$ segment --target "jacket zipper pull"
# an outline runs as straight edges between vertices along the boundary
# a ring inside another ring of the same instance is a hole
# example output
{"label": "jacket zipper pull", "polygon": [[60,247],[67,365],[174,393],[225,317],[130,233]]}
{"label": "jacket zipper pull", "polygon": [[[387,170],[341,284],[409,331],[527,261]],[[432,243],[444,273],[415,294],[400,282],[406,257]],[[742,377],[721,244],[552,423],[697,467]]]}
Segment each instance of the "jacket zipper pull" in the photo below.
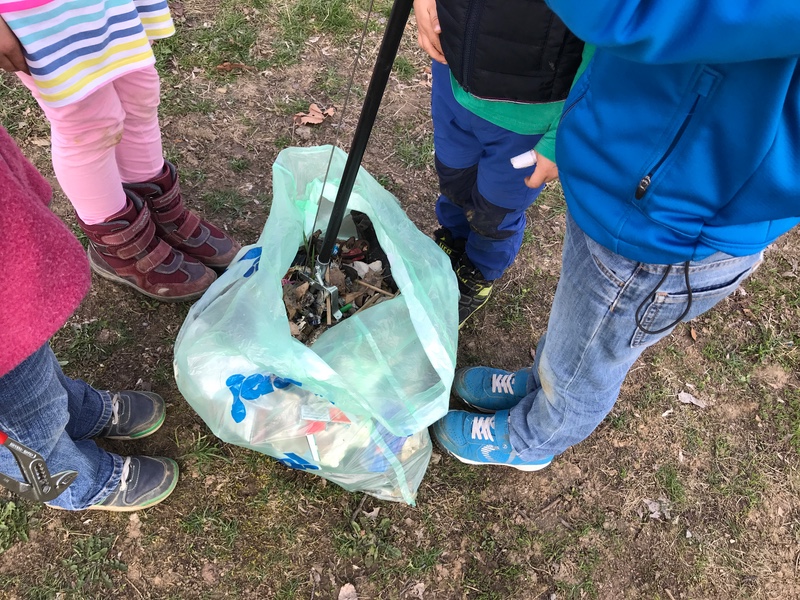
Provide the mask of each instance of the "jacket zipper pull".
{"label": "jacket zipper pull", "polygon": [[635,195],[635,199],[640,200],[644,196],[648,189],[651,183],[651,175],[648,174],[641,179],[636,190]]}

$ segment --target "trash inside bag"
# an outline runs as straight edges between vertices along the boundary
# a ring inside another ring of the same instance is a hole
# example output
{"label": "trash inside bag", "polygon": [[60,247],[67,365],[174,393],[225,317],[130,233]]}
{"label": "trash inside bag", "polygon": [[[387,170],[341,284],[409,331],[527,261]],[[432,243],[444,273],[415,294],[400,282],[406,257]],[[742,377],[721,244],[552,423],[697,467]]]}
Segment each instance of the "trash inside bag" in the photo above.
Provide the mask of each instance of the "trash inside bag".
{"label": "trash inside bag", "polygon": [[[370,220],[400,293],[328,327],[309,347],[292,337],[282,294],[282,279],[315,227],[324,230],[339,183],[329,175],[324,190],[322,182],[331,156],[331,146],[310,148],[289,148],[280,153],[273,167],[274,197],[269,217],[257,244],[243,248],[230,267],[190,310],[175,344],[175,372],[179,390],[217,436],[228,442],[263,452],[294,468],[310,471],[353,491],[362,491],[383,499],[413,503],[432,451],[427,427],[447,412],[454,370],[457,335],[457,284],[447,256],[409,220],[395,198],[360,168],[347,209],[364,213]],[[329,173],[341,174],[347,154],[336,148]],[[319,202],[324,205],[315,224]]]}

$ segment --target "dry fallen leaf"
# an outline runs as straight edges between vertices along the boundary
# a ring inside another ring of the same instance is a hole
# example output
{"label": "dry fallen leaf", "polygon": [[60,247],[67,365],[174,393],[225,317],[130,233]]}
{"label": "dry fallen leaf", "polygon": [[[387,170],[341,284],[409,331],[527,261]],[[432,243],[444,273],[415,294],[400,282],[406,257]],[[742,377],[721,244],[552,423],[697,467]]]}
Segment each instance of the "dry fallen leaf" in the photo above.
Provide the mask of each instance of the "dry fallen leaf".
{"label": "dry fallen leaf", "polygon": [[681,403],[688,404],[693,404],[701,408],[707,408],[707,403],[701,399],[699,399],[690,394],[686,392],[680,392],[678,395],[678,399]]}
{"label": "dry fallen leaf", "polygon": [[653,500],[645,497],[642,501],[645,511],[641,508],[636,512],[641,518],[647,513],[650,519],[659,520],[663,517],[671,520],[670,508],[671,510],[670,502],[664,498],[660,498],[657,500]]}
{"label": "dry fallen leaf", "polygon": [[323,111],[316,103],[312,103],[309,107],[308,112],[299,112],[294,115],[293,119],[296,125],[321,124],[327,117],[331,116],[335,113],[335,109],[331,107]]}
{"label": "dry fallen leaf", "polygon": [[304,282],[296,287],[294,290],[295,294],[295,297],[298,301],[301,300],[308,290],[310,286],[310,282]]}
{"label": "dry fallen leaf", "polygon": [[141,522],[139,517],[137,513],[132,513],[129,519],[129,524],[127,528],[127,535],[128,539],[133,540],[139,539],[142,537],[141,528]]}
{"label": "dry fallen leaf", "polygon": [[216,70],[220,72],[230,72],[234,70],[254,70],[254,67],[247,65],[243,63],[232,63],[227,61],[216,66]]}
{"label": "dry fallen leaf", "polygon": [[338,600],[358,600],[357,593],[353,584],[347,583],[340,590],[338,596]]}
{"label": "dry fallen leaf", "polygon": [[692,327],[690,329],[690,334],[693,340],[696,341],[697,341],[697,334],[696,330]]}

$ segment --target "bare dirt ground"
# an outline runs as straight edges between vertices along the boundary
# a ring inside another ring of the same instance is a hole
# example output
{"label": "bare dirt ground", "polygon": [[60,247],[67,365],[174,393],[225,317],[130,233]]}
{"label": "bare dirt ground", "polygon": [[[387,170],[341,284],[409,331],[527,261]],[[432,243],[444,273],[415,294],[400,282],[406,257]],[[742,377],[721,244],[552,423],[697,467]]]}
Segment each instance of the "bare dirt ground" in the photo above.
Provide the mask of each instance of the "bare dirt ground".
{"label": "bare dirt ground", "polygon": [[[168,400],[167,422],[157,434],[140,442],[103,444],[117,453],[154,453],[177,458],[183,474],[175,493],[161,505],[139,514],[63,513],[21,502],[0,491],[0,598],[312,599],[439,599],[800,599],[800,514],[798,460],[800,445],[800,282],[798,232],[779,239],[752,280],[714,311],[683,326],[644,355],[629,375],[616,407],[595,433],[540,473],[470,467],[435,453],[413,508],[350,493],[307,473],[289,470],[266,456],[218,442],[177,391],[172,372],[173,342],[189,307],[156,303],[96,277],[83,305],[53,341],[65,371],[102,389],[152,388]],[[189,0],[171,5],[180,26],[177,36],[156,46],[163,83],[162,117],[165,152],[179,166],[187,204],[218,222],[243,243],[254,243],[270,211],[272,162],[283,147],[333,143],[366,4],[252,1],[207,3]],[[530,363],[530,352],[544,330],[559,271],[565,207],[559,188],[553,185],[530,210],[524,246],[516,263],[497,286],[492,302],[459,335],[458,366],[485,364],[514,370]],[[416,31],[412,17],[363,164],[401,203],[421,231],[434,230],[435,174],[433,170],[427,59],[416,47]],[[47,123],[13,78],[4,76],[0,90],[1,120],[56,188],[55,210],[77,232],[71,210],[51,173]],[[355,80],[355,94],[338,138],[347,148],[388,12],[384,2],[374,15]],[[337,109],[337,115],[316,126],[297,127],[291,117],[313,103]],[[681,391],[692,395],[706,407],[678,401]]]}

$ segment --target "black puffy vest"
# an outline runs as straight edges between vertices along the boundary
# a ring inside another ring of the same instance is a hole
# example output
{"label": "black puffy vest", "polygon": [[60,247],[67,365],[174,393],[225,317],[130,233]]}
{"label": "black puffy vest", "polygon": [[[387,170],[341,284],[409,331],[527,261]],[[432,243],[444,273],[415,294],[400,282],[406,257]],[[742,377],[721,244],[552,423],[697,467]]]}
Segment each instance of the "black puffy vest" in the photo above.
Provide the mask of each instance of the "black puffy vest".
{"label": "black puffy vest", "polygon": [[544,0],[437,0],[437,10],[441,28],[440,39],[445,57],[455,78],[466,91],[481,98],[513,101],[525,103],[547,103],[566,99],[582,58],[583,44],[548,7]]}

